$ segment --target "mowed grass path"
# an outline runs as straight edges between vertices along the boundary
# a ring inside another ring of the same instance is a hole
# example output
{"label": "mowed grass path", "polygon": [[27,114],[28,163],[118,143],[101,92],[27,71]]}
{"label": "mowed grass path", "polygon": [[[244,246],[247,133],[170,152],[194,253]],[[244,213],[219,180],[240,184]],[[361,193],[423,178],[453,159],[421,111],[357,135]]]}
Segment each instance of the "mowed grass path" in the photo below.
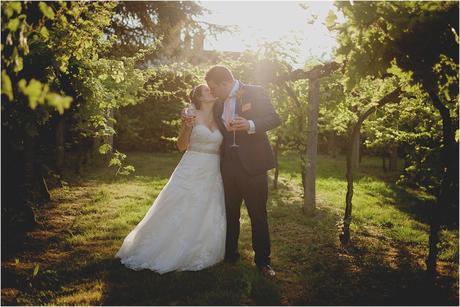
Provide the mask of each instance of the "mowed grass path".
{"label": "mowed grass path", "polygon": [[[343,213],[346,190],[344,157],[333,158],[325,156],[319,158],[317,186],[317,213],[311,217],[302,213],[302,194],[297,156],[288,154],[280,158],[280,181],[278,190],[270,189],[268,210],[272,247],[272,263],[278,275],[271,281],[258,273],[252,262],[250,222],[246,210],[242,210],[242,226],[240,240],[242,261],[235,265],[222,263],[199,272],[174,272],[162,275],[147,270],[133,271],[126,268],[114,257],[124,238],[143,217],[166,182],[180,158],[181,154],[129,153],[128,158],[137,170],[132,178],[113,178],[111,170],[99,165],[87,168],[82,177],[72,177],[68,186],[51,190],[52,202],[37,213],[40,226],[23,238],[11,238],[2,244],[2,304],[105,305],[390,305],[456,305],[458,301],[458,228],[443,229],[440,260],[440,276],[437,288],[429,288],[423,281],[424,260],[426,256],[429,226],[428,206],[432,199],[416,191],[403,190],[392,183],[398,174],[381,172],[381,160],[365,157],[355,177],[355,190],[353,205],[352,244],[346,248],[341,247],[338,240],[338,229]],[[17,250],[15,240],[25,240],[24,246]],[[173,233],[170,244],[174,244]]]}

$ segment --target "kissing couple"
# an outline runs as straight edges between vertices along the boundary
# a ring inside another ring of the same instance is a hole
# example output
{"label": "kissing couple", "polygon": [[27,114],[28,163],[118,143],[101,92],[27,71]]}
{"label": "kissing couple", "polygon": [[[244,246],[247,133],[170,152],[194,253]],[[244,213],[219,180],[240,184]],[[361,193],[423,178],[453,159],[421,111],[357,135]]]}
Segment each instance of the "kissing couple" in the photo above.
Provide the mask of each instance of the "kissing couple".
{"label": "kissing couple", "polygon": [[198,271],[223,261],[233,263],[239,261],[238,241],[240,230],[240,210],[243,199],[250,217],[252,233],[252,247],[255,253],[254,261],[259,270],[267,276],[275,276],[275,272],[270,265],[270,243],[266,204],[268,195],[267,171],[275,167],[274,157],[266,132],[280,125],[281,121],[264,89],[260,86],[244,84],[234,78],[232,72],[224,66],[214,66],[208,70],[205,76],[206,84],[197,85],[190,93],[189,97],[192,107],[183,110],[181,115],[182,123],[177,142],[178,149],[185,152],[170,178],[144,217],[134,229],[128,234],[116,255],[125,266],[134,270],[149,269],[161,274],[172,271]]}

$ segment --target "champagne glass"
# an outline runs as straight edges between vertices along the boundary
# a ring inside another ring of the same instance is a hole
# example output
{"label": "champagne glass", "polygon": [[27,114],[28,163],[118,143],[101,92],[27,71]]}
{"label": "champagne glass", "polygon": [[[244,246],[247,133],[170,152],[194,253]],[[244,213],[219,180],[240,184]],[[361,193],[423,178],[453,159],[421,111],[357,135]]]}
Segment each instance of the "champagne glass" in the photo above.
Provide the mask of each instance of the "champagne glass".
{"label": "champagne glass", "polygon": [[[233,144],[229,147],[240,147],[238,146],[240,145],[236,144],[235,139],[236,129],[233,128]],[[233,120],[235,120],[238,116],[238,114],[234,113],[232,117],[232,122],[231,126],[233,126]]]}
{"label": "champagne glass", "polygon": [[197,110],[194,104],[190,104],[185,110],[185,113],[186,117],[191,118],[195,118],[196,116]]}

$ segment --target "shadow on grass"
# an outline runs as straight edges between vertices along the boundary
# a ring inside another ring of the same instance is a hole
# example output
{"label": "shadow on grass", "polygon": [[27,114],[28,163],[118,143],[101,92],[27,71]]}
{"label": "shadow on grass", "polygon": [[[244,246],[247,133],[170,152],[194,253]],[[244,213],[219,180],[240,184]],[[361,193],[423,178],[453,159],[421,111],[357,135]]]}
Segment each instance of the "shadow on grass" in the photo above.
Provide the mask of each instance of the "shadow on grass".
{"label": "shadow on grass", "polygon": [[106,305],[243,305],[279,305],[279,297],[276,285],[263,277],[251,267],[241,263],[233,265],[222,263],[199,272],[172,272],[162,275],[153,272],[149,270],[134,271],[126,268],[121,264],[116,262],[108,273],[106,281],[107,287],[104,292],[105,297],[102,303]]}
{"label": "shadow on grass", "polygon": [[[302,211],[301,199],[286,202],[286,195],[289,191],[289,186],[281,183],[279,189],[271,191],[271,203],[283,205],[270,206],[269,210],[275,265],[280,273],[283,286],[282,293],[290,296],[289,304],[300,305],[456,305],[459,293],[451,287],[457,283],[454,278],[446,278],[435,288],[426,284],[424,271],[417,259],[404,245],[393,246],[388,242],[382,242],[381,237],[364,236],[356,234],[352,239],[352,245],[345,249],[339,245],[337,224],[341,217],[333,213],[328,205],[320,203],[315,215],[305,215]],[[298,294],[292,292],[292,287]],[[296,283],[302,287],[295,287]]]}
{"label": "shadow on grass", "polygon": [[424,224],[429,225],[430,221],[430,213],[431,207],[434,203],[434,199],[430,198],[423,198],[419,195],[412,193],[397,185],[393,183],[388,183],[387,186],[389,188],[381,189],[377,191],[382,197],[390,200],[389,203],[401,211],[408,214],[411,218],[415,220]]}
{"label": "shadow on grass", "polygon": [[[458,282],[453,276],[444,276],[439,278],[435,286],[431,285],[426,278],[424,267],[404,244],[393,246],[379,243],[380,238],[355,236],[352,246],[347,249],[347,253],[352,256],[356,270],[339,277],[341,284],[348,281],[349,285],[349,292],[354,293],[354,297],[349,304],[368,305],[458,305]],[[452,286],[457,285],[457,290]]]}
{"label": "shadow on grass", "polygon": [[[272,248],[272,264],[278,275],[274,280],[267,280],[258,273],[252,264],[251,233],[247,215],[244,211],[240,242],[243,260],[236,265],[222,264],[197,272],[176,272],[160,275],[149,270],[135,271],[126,268],[113,255],[120,242],[118,235],[110,236],[105,234],[118,233],[112,219],[100,239],[91,242],[65,243],[67,236],[59,237],[53,248],[64,249],[71,252],[52,263],[52,267],[42,269],[32,278],[33,267],[20,270],[10,267],[2,267],[2,304],[17,305],[41,305],[45,304],[72,305],[297,305],[455,305],[458,301],[458,282],[450,277],[441,278],[436,289],[424,284],[424,271],[418,260],[404,244],[396,245],[370,233],[353,233],[352,245],[344,249],[339,245],[337,224],[341,219],[330,205],[320,201],[315,215],[305,215],[302,211],[302,199],[294,184],[282,181],[278,190],[271,190],[268,209]],[[153,178],[167,178],[177,162],[177,156],[166,158],[166,162],[154,165],[148,155],[134,155],[133,159],[139,175],[149,180]],[[84,225],[82,229],[70,229],[75,233],[84,233],[98,226],[103,217],[97,209],[81,214],[80,218],[95,221]],[[21,300],[7,300],[3,295],[3,288],[19,288]],[[89,180],[97,180],[97,184],[105,182],[104,175],[95,172]],[[35,246],[46,252],[50,247],[48,239]],[[387,196],[398,199],[396,193]]]}

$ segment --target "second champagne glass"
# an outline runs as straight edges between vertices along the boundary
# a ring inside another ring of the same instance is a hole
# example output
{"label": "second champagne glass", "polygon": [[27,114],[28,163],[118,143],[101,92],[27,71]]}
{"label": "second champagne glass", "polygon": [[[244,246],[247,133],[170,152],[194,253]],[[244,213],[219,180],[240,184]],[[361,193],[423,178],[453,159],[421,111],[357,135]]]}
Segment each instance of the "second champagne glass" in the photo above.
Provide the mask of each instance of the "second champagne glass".
{"label": "second champagne glass", "polygon": [[[240,145],[236,144],[235,140],[236,136],[235,137],[236,131],[237,130],[233,129],[233,144],[229,147],[240,147],[238,146]],[[234,113],[236,114],[233,114],[232,119],[232,123],[238,116],[238,114]],[[233,127],[233,124],[232,125]]]}

